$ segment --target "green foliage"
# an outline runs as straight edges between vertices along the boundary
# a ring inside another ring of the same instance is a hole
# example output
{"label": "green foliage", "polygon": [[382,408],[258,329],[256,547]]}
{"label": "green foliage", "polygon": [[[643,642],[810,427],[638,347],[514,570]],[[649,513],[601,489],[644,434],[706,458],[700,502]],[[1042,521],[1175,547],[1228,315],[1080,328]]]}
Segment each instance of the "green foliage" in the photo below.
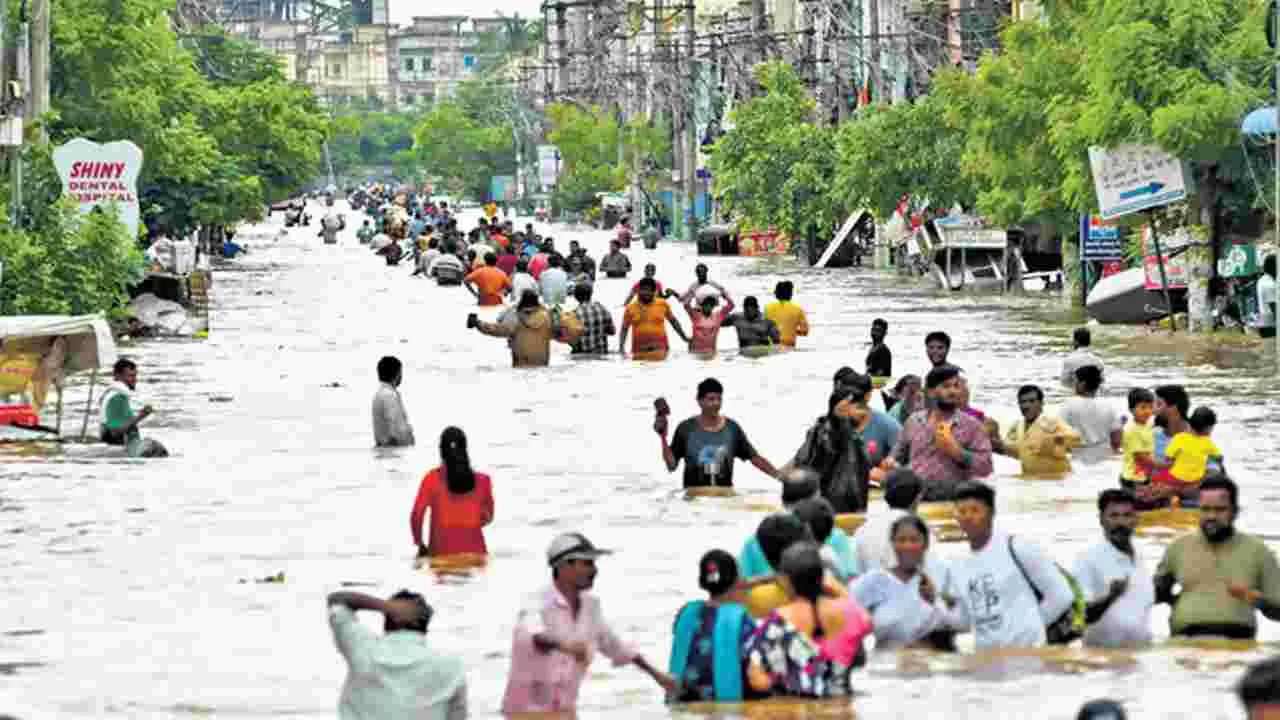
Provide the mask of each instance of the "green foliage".
{"label": "green foliage", "polygon": [[641,167],[653,167],[656,159],[669,154],[669,132],[661,125],[652,126],[639,119],[621,124],[614,111],[597,106],[589,107],[566,103],[548,105],[546,112],[548,125],[547,142],[556,146],[561,156],[560,173],[553,197],[556,206],[571,211],[579,211],[592,207],[597,193],[625,190],[630,170],[638,162]]}
{"label": "green foliage", "polygon": [[1061,158],[1053,141],[1054,118],[1067,116],[1077,106],[1085,92],[1084,85],[1071,70],[1081,55],[1070,34],[1062,32],[1062,26],[1025,22],[1011,24],[1002,36],[1003,52],[984,57],[976,75],[953,71],[939,74],[936,93],[944,109],[946,125],[964,139],[960,164],[963,175],[976,187],[976,210],[997,225],[1006,226],[1040,221],[1069,234],[1078,222],[1078,211],[1067,202],[1063,186],[1070,164],[1082,165],[1087,173],[1087,156],[1072,154]]}
{"label": "green foliage", "polygon": [[418,169],[410,156],[400,156],[404,152],[413,150],[414,132],[426,112],[404,112],[396,113],[363,109],[355,109],[336,116],[332,121],[329,145],[331,159],[336,175],[348,177],[363,168],[392,167],[400,177],[408,179],[418,174]]}
{"label": "green foliage", "polygon": [[944,72],[937,80],[937,94],[945,105],[948,124],[965,138],[961,170],[977,187],[977,210],[999,224],[1043,222],[1071,235],[1079,214],[1097,210],[1087,152],[1090,146],[1112,147],[1127,143],[1154,144],[1191,163],[1194,177],[1204,185],[1213,208],[1227,223],[1257,206],[1257,189],[1249,178],[1238,123],[1249,110],[1266,103],[1271,62],[1262,31],[1265,6],[1260,2],[1203,2],[1199,0],[1158,0],[1136,3],[1125,0],[1080,0],[1055,3],[1051,23],[1020,22],[1009,25],[1002,34],[1002,53],[984,57],[976,76]]}
{"label": "green foliage", "polygon": [[735,109],[732,115],[733,128],[718,139],[711,151],[709,163],[721,201],[748,227],[775,227],[794,234],[802,234],[811,223],[830,224],[839,212],[832,189],[836,160],[836,140],[834,130],[811,123],[815,106],[794,70],[784,62],[760,64],[755,70],[756,80],[765,92]]}
{"label": "green foliage", "polygon": [[890,218],[904,194],[910,194],[936,208],[949,208],[957,203],[967,208],[973,204],[973,185],[962,177],[959,162],[964,146],[964,135],[943,123],[944,101],[938,96],[927,96],[916,101],[888,106],[873,106],[855,121],[842,124],[837,133],[838,163],[833,188],[846,209],[869,208],[881,219]]}
{"label": "green foliage", "polygon": [[613,114],[599,107],[585,108],[566,103],[550,105],[547,109],[549,126],[548,141],[557,147],[561,157],[560,173],[552,199],[558,207],[571,210],[581,210],[593,206],[595,193],[621,190],[626,184],[626,167],[618,163],[618,151],[621,131]]}
{"label": "green foliage", "polygon": [[321,144],[329,129],[309,92],[285,80],[275,59],[250,44],[214,33],[179,40],[169,22],[175,0],[52,0],[51,96],[53,108],[47,127],[54,144],[79,136],[103,142],[126,139],[142,147],[145,160],[139,184],[144,220],[183,234],[200,225],[226,224],[259,215],[265,202],[287,196],[317,175]]}
{"label": "green foliage", "polygon": [[468,113],[466,107],[458,102],[451,100],[437,105],[421,119],[414,131],[414,155],[426,174],[444,179],[447,187],[461,189],[475,199],[487,197],[491,175],[514,174],[515,167],[513,134],[510,124],[487,125]]}
{"label": "green foliage", "polygon": [[509,17],[498,14],[503,21],[502,25],[499,29],[487,32],[479,38],[474,49],[479,59],[481,73],[486,76],[496,74],[505,68],[512,59],[533,55],[542,44],[545,31],[545,23],[541,20],[531,20],[522,18],[518,12]]}
{"label": "green foliage", "polygon": [[46,226],[38,233],[12,227],[0,227],[0,255],[5,261],[3,281],[0,285],[0,315],[35,314],[88,314],[111,311],[127,302],[126,287],[142,279],[145,263],[136,243],[119,221],[114,208],[100,209],[83,216],[68,204],[60,203],[46,215]]}

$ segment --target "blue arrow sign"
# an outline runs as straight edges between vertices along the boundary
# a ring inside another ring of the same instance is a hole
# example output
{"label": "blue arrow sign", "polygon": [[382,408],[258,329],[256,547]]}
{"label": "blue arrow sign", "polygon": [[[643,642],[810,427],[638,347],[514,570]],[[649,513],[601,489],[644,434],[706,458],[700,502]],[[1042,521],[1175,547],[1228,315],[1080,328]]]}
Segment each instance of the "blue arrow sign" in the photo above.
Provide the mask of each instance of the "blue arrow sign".
{"label": "blue arrow sign", "polygon": [[1138,187],[1131,190],[1120,193],[1120,199],[1127,200],[1146,195],[1154,195],[1164,188],[1164,183],[1152,182],[1150,184]]}

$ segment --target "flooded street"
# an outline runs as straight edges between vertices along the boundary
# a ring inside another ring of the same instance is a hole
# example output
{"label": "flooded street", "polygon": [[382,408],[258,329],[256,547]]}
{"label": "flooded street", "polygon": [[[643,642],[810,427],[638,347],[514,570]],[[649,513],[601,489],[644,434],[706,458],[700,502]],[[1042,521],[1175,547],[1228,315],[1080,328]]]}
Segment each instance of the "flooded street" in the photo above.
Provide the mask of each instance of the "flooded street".
{"label": "flooded street", "polygon": [[[678,473],[666,474],[651,425],[653,398],[665,395],[677,420],[696,412],[693,388],[708,375],[725,383],[724,413],[738,421],[761,453],[779,466],[793,455],[810,421],[825,411],[832,373],[843,364],[862,369],[871,319],[887,318],[896,375],[924,372],[923,335],[942,328],[955,340],[950,360],[967,370],[975,404],[1007,426],[1017,416],[1014,392],[1025,382],[1043,386],[1050,412],[1066,397],[1056,381],[1070,333],[1058,299],[942,296],[882,273],[803,270],[789,259],[707,258],[711,276],[740,300],[751,293],[768,303],[776,280],[791,278],[813,329],[798,351],[756,360],[727,353],[705,362],[676,349],[663,365],[610,360],[575,362],[557,345],[550,369],[512,370],[505,343],[464,328],[472,296],[390,267],[354,241],[354,224],[340,246],[323,246],[308,227],[280,240],[249,238],[251,254],[215,274],[208,341],[150,341],[120,349],[140,364],[139,397],[157,408],[144,430],[175,453],[167,460],[124,461],[97,447],[0,447],[0,712],[23,718],[333,718],[345,669],[327,627],[324,595],[343,586],[384,596],[405,586],[424,593],[436,609],[428,642],[466,659],[472,717],[498,716],[518,598],[550,581],[543,552],[554,534],[577,529],[618,554],[601,561],[597,590],[608,616],[656,665],[667,665],[674,612],[696,596],[696,559],[712,546],[736,553],[777,497],[776,482],[743,463],[734,474],[740,497],[685,501]],[[1274,650],[1280,627],[1260,618],[1263,647],[1244,650],[1163,647],[1133,655],[1095,655],[1079,651],[1014,658],[879,655],[854,676],[858,717],[1071,718],[1086,699],[1107,696],[1126,701],[1132,718],[1242,718],[1230,691],[1245,664]],[[1270,353],[1230,369],[1174,364],[1175,355],[1114,354],[1100,347],[1109,367],[1103,393],[1121,407],[1129,387],[1183,381],[1196,404],[1210,403],[1220,416],[1215,436],[1242,491],[1241,527],[1279,545],[1280,486],[1275,471],[1280,398]],[[438,462],[437,438],[447,424],[467,430],[473,465],[493,478],[498,518],[485,532],[492,555],[488,567],[468,575],[441,576],[414,569],[408,517],[421,475]],[[1094,502],[1097,492],[1114,484],[1120,462],[1083,469],[1064,482],[1021,481],[1015,460],[996,458],[999,525],[1036,539],[1063,565],[1100,538]],[[597,658],[579,704],[582,718],[699,716],[667,709],[648,677]],[[419,445],[407,450],[372,450],[370,411],[377,359],[387,353],[405,361],[403,394]],[[620,318],[622,300],[649,260],[664,284],[683,290],[693,279],[694,247],[670,243],[650,252],[635,244],[629,280],[600,280],[595,295]],[[550,227],[560,249],[578,238],[598,261],[610,235]],[[1137,539],[1146,566],[1153,570],[1168,539]],[[68,425],[78,429],[84,386],[68,393]],[[771,717],[829,716],[821,705]],[[1153,619],[1161,643],[1168,634],[1166,606]],[[284,583],[254,582],[283,571]],[[737,345],[727,330],[720,347]]]}

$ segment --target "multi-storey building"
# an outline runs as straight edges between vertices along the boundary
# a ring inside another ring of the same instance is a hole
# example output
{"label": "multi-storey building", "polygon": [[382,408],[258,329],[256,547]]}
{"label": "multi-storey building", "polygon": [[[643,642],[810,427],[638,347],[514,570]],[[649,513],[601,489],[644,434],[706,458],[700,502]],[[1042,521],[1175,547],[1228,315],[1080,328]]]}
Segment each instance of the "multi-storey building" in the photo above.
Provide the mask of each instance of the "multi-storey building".
{"label": "multi-storey building", "polygon": [[[231,32],[280,57],[286,76],[308,85],[323,103],[333,105],[357,103],[402,109],[428,105],[452,93],[458,84],[475,75],[482,64],[480,45],[486,34],[503,31],[506,21],[502,18],[469,18],[465,16],[415,17],[411,26],[398,28],[388,23],[387,0],[212,0],[217,3],[215,18]],[[191,0],[206,5],[210,0]]]}
{"label": "multi-storey building", "polygon": [[464,16],[414,17],[412,26],[396,30],[389,37],[389,54],[392,68],[389,79],[399,107],[410,107],[427,104],[451,94],[457,84],[473,76],[479,68],[477,42],[487,26],[485,21],[470,19]]}

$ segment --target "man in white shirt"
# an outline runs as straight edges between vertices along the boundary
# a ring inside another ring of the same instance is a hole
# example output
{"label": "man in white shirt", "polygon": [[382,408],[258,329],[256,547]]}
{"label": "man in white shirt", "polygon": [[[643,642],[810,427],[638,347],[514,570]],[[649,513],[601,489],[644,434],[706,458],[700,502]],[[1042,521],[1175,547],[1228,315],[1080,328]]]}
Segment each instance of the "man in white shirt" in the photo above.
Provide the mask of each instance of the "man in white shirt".
{"label": "man in white shirt", "polygon": [[1076,559],[1072,572],[1087,598],[1085,645],[1099,647],[1119,647],[1148,644],[1151,640],[1150,616],[1155,600],[1155,591],[1151,573],[1144,566],[1133,547],[1132,538],[1138,521],[1134,498],[1128,490],[1108,489],[1100,494],[1098,504],[1105,540],[1087,549]]}
{"label": "man in white shirt", "polygon": [[1102,359],[1090,351],[1091,341],[1091,333],[1087,328],[1081,327],[1073,330],[1073,351],[1065,358],[1060,376],[1060,382],[1064,387],[1074,390],[1076,382],[1076,371],[1082,367],[1095,366],[1101,372],[1105,370]]}
{"label": "man in white shirt", "polygon": [[517,301],[527,292],[531,292],[540,297],[540,288],[539,284],[528,271],[528,260],[522,258],[516,262],[515,272],[512,276],[511,280],[510,297]]}
{"label": "man in white shirt", "polygon": [[[422,596],[405,590],[386,600],[355,592],[336,592],[328,595],[329,619],[336,646],[348,665],[348,673],[343,687],[338,710],[339,720],[382,720],[386,718],[420,718],[426,720],[461,720],[467,717],[465,669],[460,659],[438,653],[427,645],[425,636],[433,611]],[[377,636],[357,620],[356,613],[362,610],[379,612],[384,616],[384,634]]]}
{"label": "man in white shirt", "polygon": [[415,442],[412,428],[408,420],[398,388],[402,381],[402,362],[394,356],[384,356],[378,363],[377,368],[380,384],[372,402],[372,419],[376,447],[413,446]]}
{"label": "man in white shirt", "polygon": [[563,305],[567,299],[569,284],[569,277],[563,268],[563,259],[557,255],[551,255],[548,261],[550,266],[543,271],[538,279],[543,302],[549,307]]}
{"label": "man in white shirt", "polygon": [[1054,562],[1045,555],[1039,546],[1022,537],[1015,538],[994,528],[995,489],[981,483],[965,482],[958,487],[955,495],[957,523],[966,534],[973,554],[951,563],[951,575],[945,595],[957,602],[955,609],[960,627],[972,627],[978,651],[999,648],[1032,648],[1046,645],[1046,626],[1056,621],[1071,609],[1074,597],[1070,586]]}
{"label": "man in white shirt", "polygon": [[1276,331],[1276,310],[1277,296],[1276,289],[1277,259],[1275,255],[1270,255],[1263,260],[1263,272],[1256,284],[1256,290],[1257,302],[1259,307],[1258,324],[1260,335],[1265,338],[1274,338]]}

